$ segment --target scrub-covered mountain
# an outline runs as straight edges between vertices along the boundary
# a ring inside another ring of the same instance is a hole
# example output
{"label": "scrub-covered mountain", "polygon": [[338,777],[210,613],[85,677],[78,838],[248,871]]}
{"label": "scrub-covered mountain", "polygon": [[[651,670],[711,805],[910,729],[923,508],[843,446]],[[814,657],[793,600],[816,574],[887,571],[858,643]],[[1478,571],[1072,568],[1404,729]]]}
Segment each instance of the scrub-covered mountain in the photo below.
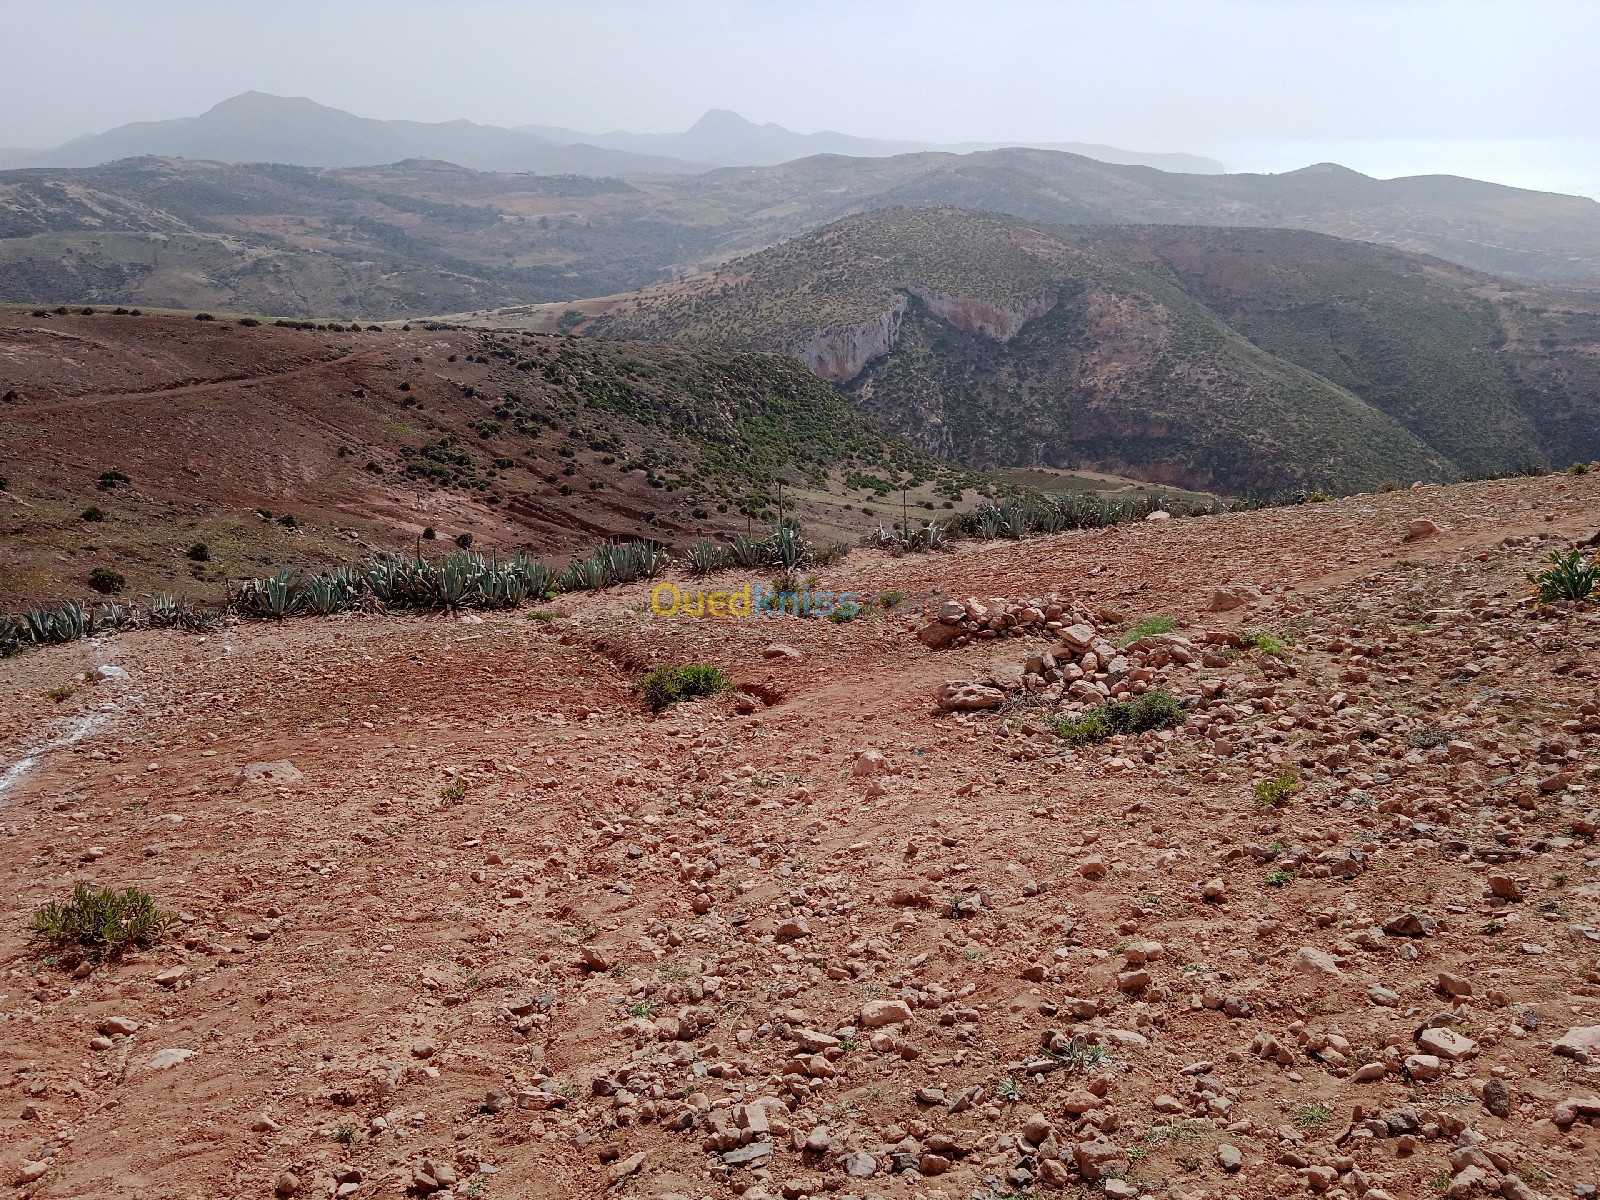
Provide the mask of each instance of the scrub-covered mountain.
{"label": "scrub-covered mountain", "polygon": [[1277,176],[1178,174],[1045,150],[1007,149],[967,154],[919,153],[880,158],[819,155],[775,166],[721,169],[690,176],[621,179],[480,172],[432,159],[350,168],[234,164],[170,158],[132,158],[96,167],[0,171],[0,300],[227,308],[270,315],[380,318],[464,312],[630,291],[722,263],[853,214],[897,206],[959,206],[1059,224],[1173,224],[1307,229],[1422,252],[1508,277],[1593,286],[1600,282],[1600,203],[1449,177],[1377,180],[1327,164]]}
{"label": "scrub-covered mountain", "polygon": [[1528,461],[1568,461],[1600,454],[1600,305],[1580,295],[1547,296],[1431,259],[1300,232],[1159,228],[1063,228],[961,210],[901,209],[853,217],[693,279],[589,305],[586,331],[604,336],[781,350],[844,387],[857,406],[922,447],[977,466],[1093,466],[1208,488],[1262,490],[1295,486],[1350,488],[1511,468]]}

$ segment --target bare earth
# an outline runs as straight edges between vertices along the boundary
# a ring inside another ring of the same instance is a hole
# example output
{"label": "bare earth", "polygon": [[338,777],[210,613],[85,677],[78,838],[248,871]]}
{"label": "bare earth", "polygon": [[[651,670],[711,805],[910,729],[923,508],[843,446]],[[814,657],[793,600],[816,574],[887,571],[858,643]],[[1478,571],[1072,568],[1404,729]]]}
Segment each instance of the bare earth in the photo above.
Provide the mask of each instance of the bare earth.
{"label": "bare earth", "polygon": [[[1013,600],[1057,597],[1097,611],[1106,637],[1142,614],[1171,613],[1181,625],[1143,682],[1194,699],[1186,728],[1073,750],[1044,730],[1038,709],[941,715],[932,698],[944,679],[980,679],[1053,643],[1005,636],[935,653],[913,635],[923,618],[880,612],[852,621],[651,619],[642,586],[561,600],[558,620],[347,617],[231,626],[205,637],[146,631],[0,662],[0,848],[9,913],[0,925],[0,1183],[37,1197],[486,1196],[770,1197],[1293,1196],[1567,1195],[1598,1182],[1600,1028],[1555,1052],[1568,1030],[1600,1027],[1600,859],[1593,844],[1600,782],[1600,605],[1533,612],[1523,574],[1600,527],[1600,474],[1425,489],[1225,517],[1163,522],[891,559],[856,551],[820,586]],[[29,912],[82,879],[148,888],[184,922],[160,947],[111,963],[43,962],[23,932]],[[746,690],[649,715],[633,694],[634,675],[650,662],[716,662]],[[1216,586],[1257,584],[1264,598],[1230,613],[1205,612]],[[1304,785],[1281,808],[1257,804],[1254,786],[1290,770]],[[1291,640],[1283,656],[1226,645],[1244,627]],[[1425,517],[1440,531],[1407,543],[1408,522]]]}

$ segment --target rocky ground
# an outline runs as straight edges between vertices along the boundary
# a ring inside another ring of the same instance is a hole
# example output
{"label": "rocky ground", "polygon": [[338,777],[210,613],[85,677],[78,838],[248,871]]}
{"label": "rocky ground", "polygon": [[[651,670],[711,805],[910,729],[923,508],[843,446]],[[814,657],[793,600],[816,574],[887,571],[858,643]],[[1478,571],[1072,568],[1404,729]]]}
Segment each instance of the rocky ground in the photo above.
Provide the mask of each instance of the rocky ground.
{"label": "rocky ground", "polygon": [[[1146,524],[898,558],[858,551],[815,582],[902,602],[852,620],[655,618],[642,587],[564,600],[547,611],[452,619],[356,617],[231,626],[205,637],[152,631],[29,654],[0,663],[0,858],[9,915],[0,926],[0,1174],[16,1195],[47,1197],[874,1197],[1368,1197],[1592,1195],[1600,1179],[1600,804],[1600,606],[1534,610],[1524,574],[1600,528],[1600,474],[1421,489],[1250,514]],[[149,889],[182,923],[162,945],[109,963],[45,954],[24,935],[29,912],[83,880]],[[1073,747],[1054,722],[1111,695],[1159,690],[1185,701],[1182,726]],[[741,690],[650,715],[632,690],[638,671],[669,661],[719,664]],[[1159,613],[1177,628],[1129,641],[1137,620]],[[956,637],[917,637],[942,614]],[[1038,612],[1011,628],[991,615]]]}

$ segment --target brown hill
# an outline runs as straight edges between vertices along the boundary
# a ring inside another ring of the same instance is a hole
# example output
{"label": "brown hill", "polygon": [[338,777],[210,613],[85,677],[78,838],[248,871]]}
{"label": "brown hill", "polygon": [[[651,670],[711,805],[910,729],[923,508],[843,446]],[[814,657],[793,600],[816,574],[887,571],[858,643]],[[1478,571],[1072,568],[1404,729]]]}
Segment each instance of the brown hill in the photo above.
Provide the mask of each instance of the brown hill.
{"label": "brown hill", "polygon": [[[373,550],[416,549],[428,525],[442,542],[469,533],[480,550],[527,548],[555,558],[606,538],[639,536],[679,546],[697,533],[739,533],[771,513],[778,478],[792,485],[787,504],[821,536],[855,534],[873,521],[846,503],[842,475],[853,469],[916,476],[921,500],[936,482],[959,494],[965,478],[881,431],[798,364],[777,357],[433,328],[286,328],[180,316],[2,310],[0,316],[4,390],[0,405],[0,604],[85,594],[89,572],[103,566],[125,575],[129,592],[167,591],[215,599],[229,579],[359,558]],[[206,562],[185,556],[197,543],[206,546]]]}

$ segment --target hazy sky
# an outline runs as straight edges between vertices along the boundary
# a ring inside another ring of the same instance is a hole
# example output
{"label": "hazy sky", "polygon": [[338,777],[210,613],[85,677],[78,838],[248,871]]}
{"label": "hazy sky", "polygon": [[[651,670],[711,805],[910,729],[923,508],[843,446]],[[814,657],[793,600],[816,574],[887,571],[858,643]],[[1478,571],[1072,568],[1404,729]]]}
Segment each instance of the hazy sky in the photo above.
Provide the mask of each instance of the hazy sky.
{"label": "hazy sky", "polygon": [[1145,150],[1184,150],[1221,157],[1233,169],[1285,169],[1327,157],[1382,175],[1444,170],[1507,182],[1600,195],[1600,89],[1594,82],[1600,27],[1598,0],[635,0],[274,0],[269,5],[183,0],[10,0],[1,7],[0,46],[7,78],[0,118],[0,146],[46,146],[126,122],[192,115],[247,88],[308,97],[367,116],[661,131],[685,128],[712,106],[805,131],[822,129],[933,141],[1026,139],[1096,141]]}

